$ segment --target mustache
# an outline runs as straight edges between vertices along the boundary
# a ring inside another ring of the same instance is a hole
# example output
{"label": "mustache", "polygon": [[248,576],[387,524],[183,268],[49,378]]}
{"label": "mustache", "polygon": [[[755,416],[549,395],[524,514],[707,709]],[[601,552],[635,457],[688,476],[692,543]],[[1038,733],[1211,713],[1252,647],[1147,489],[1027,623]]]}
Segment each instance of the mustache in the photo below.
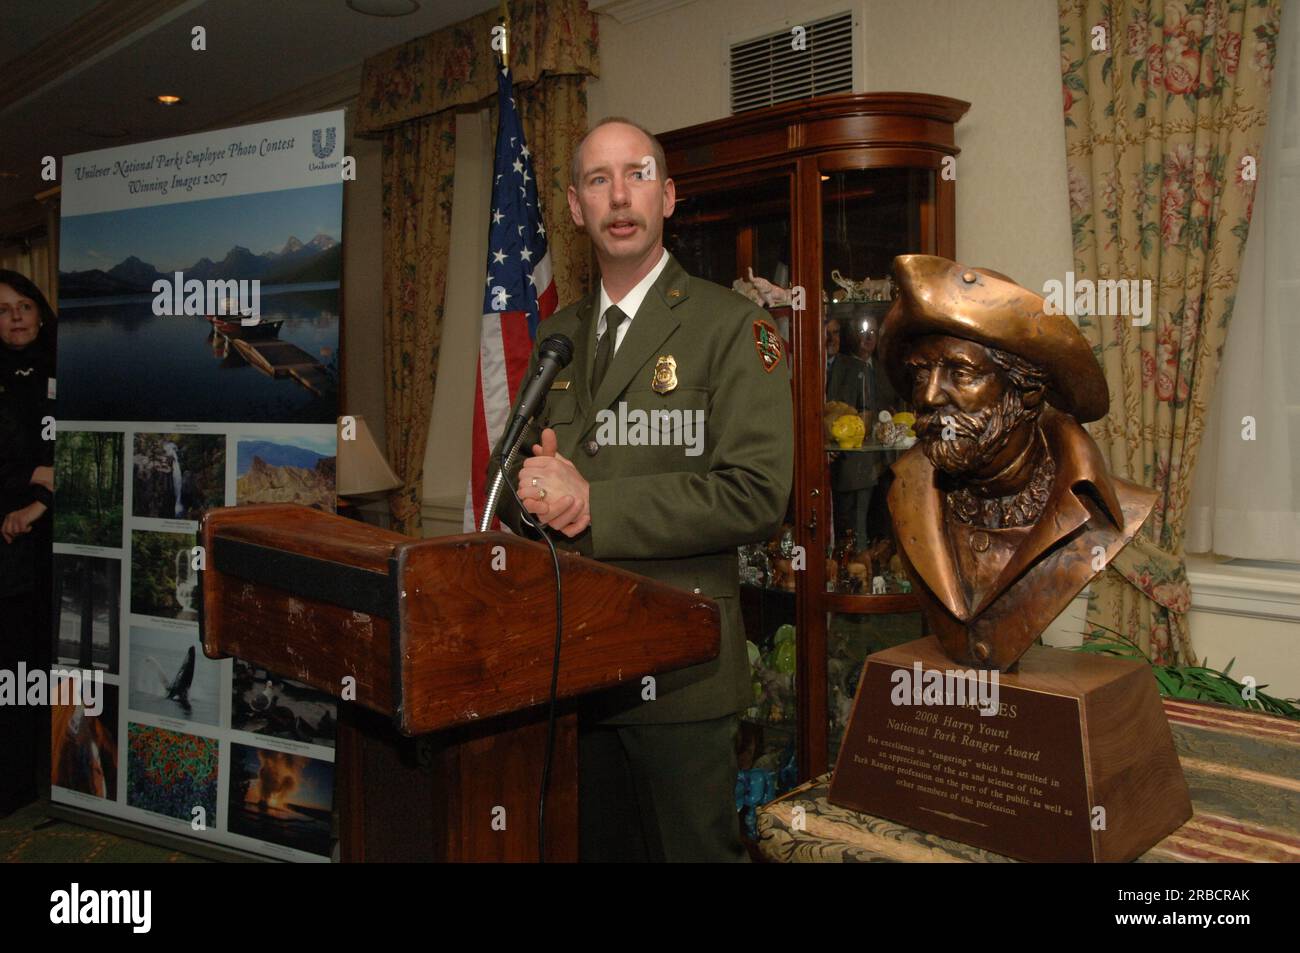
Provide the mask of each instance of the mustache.
{"label": "mustache", "polygon": [[955,437],[976,438],[982,436],[991,414],[990,409],[972,414],[959,411],[955,409],[944,409],[939,411],[917,414],[916,431],[919,436],[941,436],[945,427],[952,426]]}

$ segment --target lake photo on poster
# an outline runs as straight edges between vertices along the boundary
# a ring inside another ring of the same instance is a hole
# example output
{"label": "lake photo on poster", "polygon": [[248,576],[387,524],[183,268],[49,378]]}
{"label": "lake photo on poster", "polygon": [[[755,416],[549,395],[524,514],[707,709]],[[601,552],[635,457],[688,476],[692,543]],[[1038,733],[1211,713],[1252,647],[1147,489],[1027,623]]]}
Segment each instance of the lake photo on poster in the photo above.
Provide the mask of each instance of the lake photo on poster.
{"label": "lake photo on poster", "polygon": [[[335,423],[337,411],[342,219],[342,182],[334,184],[112,210],[65,217],[61,222],[59,255],[58,392],[60,420],[137,421]],[[243,327],[239,315],[244,309],[261,317],[258,326]]]}
{"label": "lake photo on poster", "polygon": [[[271,420],[284,422],[333,423],[336,417],[336,393],[315,394],[290,376],[274,378],[248,363],[226,337],[217,333],[203,316],[154,316],[151,295],[134,295],[118,298],[76,299],[60,302],[58,368],[60,417],[72,420],[179,420],[199,422],[253,422]],[[283,321],[277,339],[295,344],[337,378],[337,346],[339,329],[338,282],[262,287],[261,316],[263,322]]]}

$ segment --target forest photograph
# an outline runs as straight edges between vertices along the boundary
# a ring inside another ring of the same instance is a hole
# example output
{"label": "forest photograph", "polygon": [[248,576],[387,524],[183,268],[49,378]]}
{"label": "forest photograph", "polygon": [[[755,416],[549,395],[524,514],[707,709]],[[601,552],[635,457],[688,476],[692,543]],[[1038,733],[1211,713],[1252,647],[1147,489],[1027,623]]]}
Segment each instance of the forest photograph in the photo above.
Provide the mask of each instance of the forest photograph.
{"label": "forest photograph", "polygon": [[54,508],[54,542],[117,548],[122,546],[124,434],[98,431],[58,431],[55,447],[55,465],[57,504]]}
{"label": "forest photograph", "polygon": [[138,433],[134,437],[132,514],[136,517],[198,521],[207,510],[225,505],[225,436],[216,434]]}
{"label": "forest photograph", "polygon": [[120,639],[120,561],[113,559],[55,553],[53,557],[53,594],[56,638],[55,655],[59,662],[86,669],[95,668],[114,673],[118,671]]}
{"label": "forest photograph", "polygon": [[142,531],[132,531],[131,558],[131,612],[142,615],[193,621],[197,619],[194,601],[199,572],[193,568],[191,551],[196,545],[196,534]]}

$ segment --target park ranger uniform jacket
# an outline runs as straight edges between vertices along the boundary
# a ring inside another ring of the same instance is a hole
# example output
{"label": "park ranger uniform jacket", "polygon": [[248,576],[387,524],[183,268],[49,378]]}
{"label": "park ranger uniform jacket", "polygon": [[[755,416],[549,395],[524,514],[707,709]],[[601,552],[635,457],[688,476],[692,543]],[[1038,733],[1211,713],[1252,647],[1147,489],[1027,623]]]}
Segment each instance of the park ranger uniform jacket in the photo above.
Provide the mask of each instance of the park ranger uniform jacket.
{"label": "park ranger uniform jacket", "polygon": [[[717,601],[721,618],[721,654],[713,661],[657,676],[655,701],[643,701],[640,674],[589,701],[598,715],[614,725],[703,721],[735,713],[752,704],[751,682],[738,601],[737,545],[769,539],[784,517],[791,488],[793,460],[792,409],[789,366],[779,335],[760,308],[726,288],[691,276],[671,256],[625,332],[597,393],[589,392],[597,341],[599,289],[543,322],[537,340],[561,332],[574,342],[574,360],[559,374],[535,423],[555,429],[559,453],[571,460],[590,485],[591,526],[572,541],[556,533],[557,545]],[[630,416],[633,411],[680,411],[660,433],[658,445],[597,442],[600,425],[619,416],[621,402]],[[702,452],[689,456],[684,429],[688,412],[703,412]],[[509,526],[519,530],[518,512],[509,493],[503,493],[499,513]],[[536,425],[525,438],[525,448],[538,441]],[[659,391],[652,386],[658,368],[661,380]],[[538,358],[534,347],[529,378]]]}

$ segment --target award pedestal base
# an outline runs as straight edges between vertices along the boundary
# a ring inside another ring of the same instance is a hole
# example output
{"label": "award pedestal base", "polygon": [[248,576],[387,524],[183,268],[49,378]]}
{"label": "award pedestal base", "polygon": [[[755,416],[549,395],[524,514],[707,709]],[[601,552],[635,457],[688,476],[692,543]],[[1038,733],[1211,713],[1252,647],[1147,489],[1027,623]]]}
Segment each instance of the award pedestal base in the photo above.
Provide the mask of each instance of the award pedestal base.
{"label": "award pedestal base", "polygon": [[1015,673],[974,672],[947,659],[935,638],[929,637],[872,654],[866,661],[829,791],[830,802],[1023,860],[1084,862],[1131,861],[1191,818],[1191,803],[1153,676],[1145,663],[1036,646],[1026,651]]}

